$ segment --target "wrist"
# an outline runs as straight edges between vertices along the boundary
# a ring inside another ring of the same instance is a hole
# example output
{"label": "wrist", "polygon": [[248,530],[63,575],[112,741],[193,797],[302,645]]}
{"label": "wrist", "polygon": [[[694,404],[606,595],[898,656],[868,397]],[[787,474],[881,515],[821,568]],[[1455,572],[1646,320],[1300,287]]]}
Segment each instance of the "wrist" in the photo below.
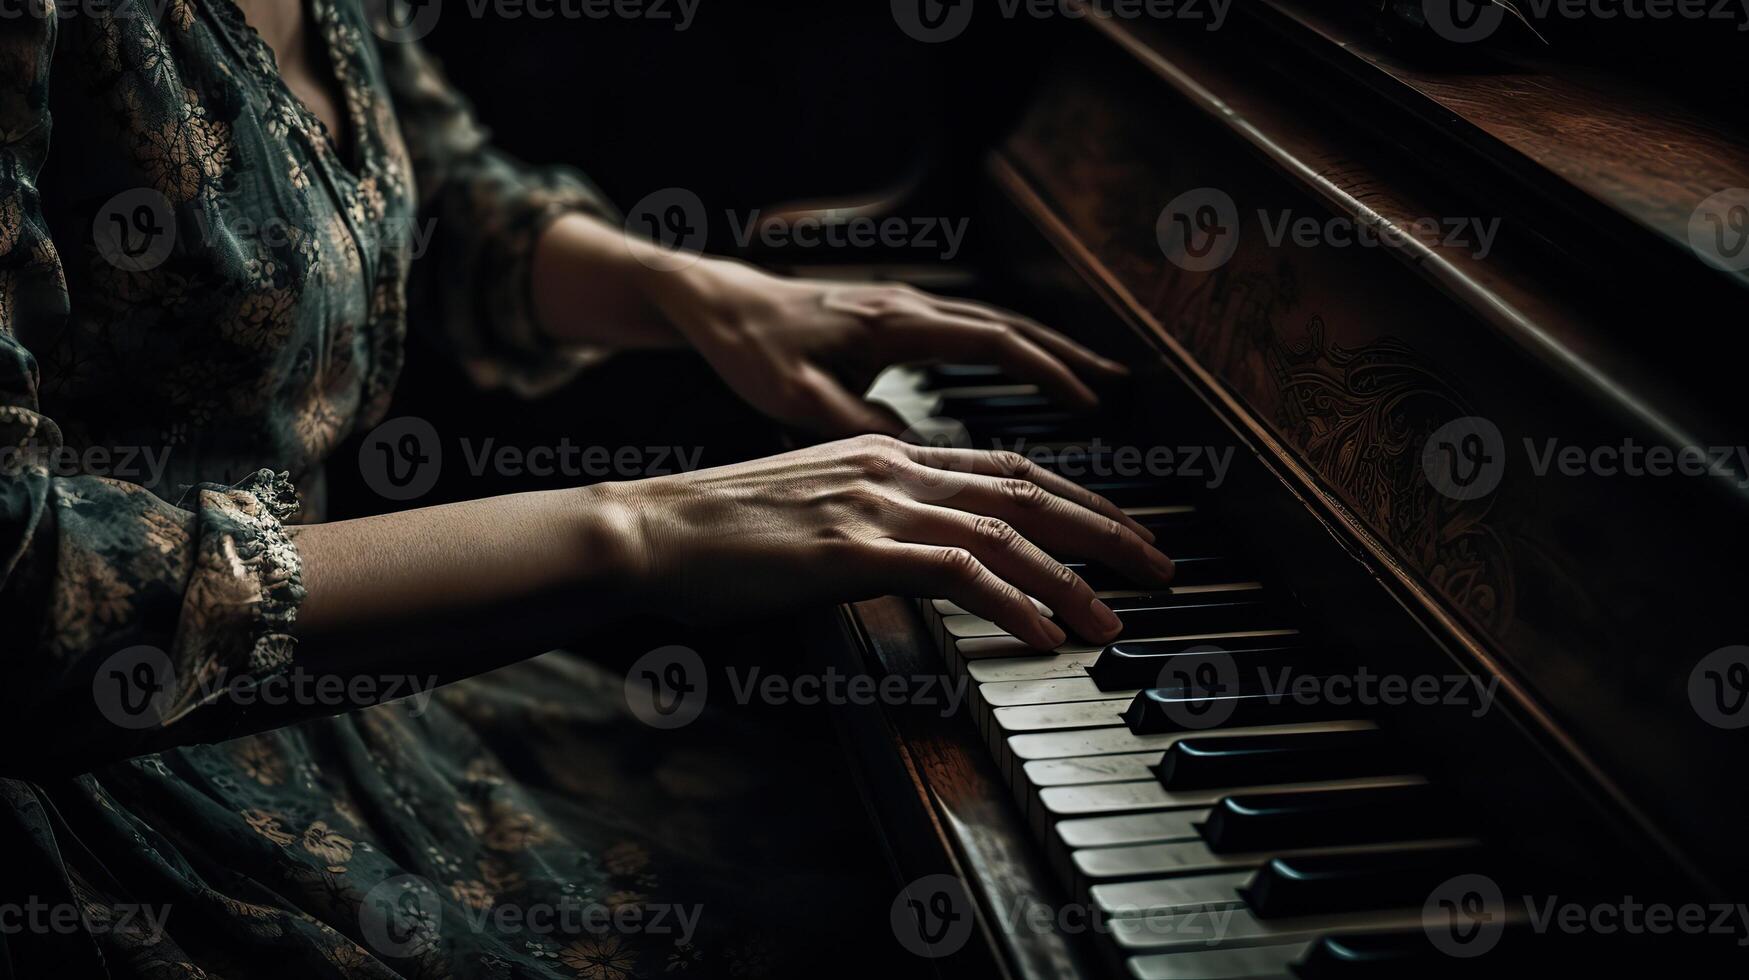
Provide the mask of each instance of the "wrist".
{"label": "wrist", "polygon": [[535,314],[541,330],[557,344],[630,349],[675,347],[684,343],[654,299],[663,291],[657,247],[595,217],[572,212],[555,219],[538,239],[532,260],[531,277]]}
{"label": "wrist", "polygon": [[[660,268],[647,265],[637,279],[652,305],[678,335],[695,348],[704,335],[733,328],[736,323],[737,297],[744,293],[745,279],[761,273],[744,263],[730,259],[700,256],[680,267]],[[663,251],[661,255],[672,259],[676,253]],[[648,243],[638,243],[643,248],[656,249]]]}
{"label": "wrist", "polygon": [[611,481],[555,492],[562,497],[563,524],[569,529],[570,553],[578,557],[572,571],[576,585],[595,592],[612,591],[634,600],[642,594],[644,584],[650,580],[651,551],[641,511],[628,491],[629,484]]}

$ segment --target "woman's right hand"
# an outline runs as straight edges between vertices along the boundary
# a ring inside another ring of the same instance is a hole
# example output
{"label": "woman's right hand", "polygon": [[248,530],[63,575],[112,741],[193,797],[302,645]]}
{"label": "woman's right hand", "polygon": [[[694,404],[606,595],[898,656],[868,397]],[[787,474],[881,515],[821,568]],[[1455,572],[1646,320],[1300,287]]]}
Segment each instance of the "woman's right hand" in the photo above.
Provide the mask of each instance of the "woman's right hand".
{"label": "woman's right hand", "polygon": [[1027,600],[1030,595],[1054,611],[1057,621],[1092,642],[1108,641],[1120,631],[1120,621],[1081,578],[1045,552],[1099,562],[1129,574],[1139,583],[1167,583],[1172,577],[1172,562],[1152,545],[1152,535],[1105,500],[1013,453],[914,446],[885,436],[863,436],[730,466],[589,488],[621,515],[632,588],[681,618],[716,620],[757,616],[810,602],[849,601],[887,594],[948,598],[1042,650],[1064,643],[1064,632]]}

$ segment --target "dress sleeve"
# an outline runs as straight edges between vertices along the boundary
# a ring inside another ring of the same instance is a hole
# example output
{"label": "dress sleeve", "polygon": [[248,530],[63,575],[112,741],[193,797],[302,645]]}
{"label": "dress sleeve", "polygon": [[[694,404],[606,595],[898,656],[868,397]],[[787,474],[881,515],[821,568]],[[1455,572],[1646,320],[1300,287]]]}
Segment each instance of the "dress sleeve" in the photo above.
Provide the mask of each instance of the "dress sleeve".
{"label": "dress sleeve", "polygon": [[288,668],[294,645],[289,632],[302,594],[297,554],[280,522],[296,503],[285,479],[264,471],[236,487],[198,487],[177,507],[133,484],[65,471],[58,425],[39,411],[37,363],[20,337],[43,336],[65,325],[70,303],[61,263],[44,219],[36,184],[49,142],[48,79],[58,26],[53,6],[33,4],[0,22],[0,776],[78,769],[175,745],[224,738],[248,724],[226,685],[260,679]]}
{"label": "dress sleeve", "polygon": [[588,180],[571,168],[527,166],[494,148],[467,101],[448,82],[437,63],[415,41],[379,43],[389,92],[411,161],[422,223],[435,219],[429,250],[414,263],[409,289],[412,307],[441,331],[440,343],[459,357],[476,382],[486,387],[507,386],[528,395],[551,389],[606,352],[596,348],[562,347],[549,338],[535,320],[531,288],[531,266],[535,245],[553,219],[577,211],[618,223],[618,213]]}

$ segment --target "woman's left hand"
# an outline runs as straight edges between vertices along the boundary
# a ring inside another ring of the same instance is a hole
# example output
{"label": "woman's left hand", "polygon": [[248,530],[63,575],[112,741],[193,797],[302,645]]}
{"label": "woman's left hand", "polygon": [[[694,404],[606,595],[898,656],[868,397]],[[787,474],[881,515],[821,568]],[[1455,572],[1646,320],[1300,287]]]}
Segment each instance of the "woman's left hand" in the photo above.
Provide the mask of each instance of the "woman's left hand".
{"label": "woman's left hand", "polygon": [[897,434],[904,426],[889,410],[860,397],[877,374],[892,364],[935,361],[997,364],[1012,376],[1031,382],[1072,407],[1091,408],[1098,400],[1087,380],[1123,375],[1126,368],[1023,316],[979,303],[937,297],[903,284],[855,283],[783,278],[732,260],[707,259],[683,273],[690,288],[664,291],[652,300],[740,397],[772,418],[826,435],[840,436],[871,432]]}

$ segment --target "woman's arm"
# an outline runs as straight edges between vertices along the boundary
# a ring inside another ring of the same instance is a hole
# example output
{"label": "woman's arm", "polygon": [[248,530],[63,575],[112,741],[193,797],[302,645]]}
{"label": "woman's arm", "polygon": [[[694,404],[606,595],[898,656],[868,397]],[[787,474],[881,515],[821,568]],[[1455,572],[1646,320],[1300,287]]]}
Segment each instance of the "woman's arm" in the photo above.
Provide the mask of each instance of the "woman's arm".
{"label": "woman's arm", "polygon": [[[1147,532],[1107,501],[1012,454],[915,447],[883,437],[862,437],[735,465],[661,478],[499,497],[294,529],[307,594],[298,617],[298,668],[322,675],[412,677],[425,683],[455,680],[546,650],[617,614],[658,608],[678,618],[711,621],[742,619],[814,602],[854,600],[889,593],[950,598],[1043,650],[1064,642],[1066,628],[1097,642],[1112,638],[1119,622],[1083,581],[1050,555],[1072,555],[1102,562],[1144,582],[1169,582],[1173,568]],[[264,728],[293,718],[257,712],[248,724]],[[1028,595],[1056,612],[1040,616]]]}
{"label": "woman's arm", "polygon": [[1040,324],[1007,311],[974,302],[941,298],[898,284],[837,282],[773,276],[743,262],[671,252],[591,216],[573,212],[553,220],[535,245],[530,274],[531,303],[538,326],[560,346],[623,348],[692,346],[742,398],[774,419],[830,435],[900,432],[902,423],[860,395],[878,372],[891,364],[942,359],[996,363],[1074,406],[1091,407],[1098,399],[1088,382],[1123,374],[1124,368]]}
{"label": "woman's arm", "polygon": [[447,681],[486,670],[559,645],[625,608],[634,523],[625,508],[597,489],[582,488],[516,494],[289,529],[301,556],[306,596],[297,615],[302,664],[345,674],[375,671],[429,674]]}
{"label": "woman's arm", "polygon": [[534,312],[542,328],[561,344],[619,349],[681,348],[688,343],[653,296],[697,288],[687,280],[700,275],[691,268],[660,272],[665,260],[674,257],[653,243],[628,236],[622,230],[577,212],[554,219],[539,240],[532,260],[531,279]]}

